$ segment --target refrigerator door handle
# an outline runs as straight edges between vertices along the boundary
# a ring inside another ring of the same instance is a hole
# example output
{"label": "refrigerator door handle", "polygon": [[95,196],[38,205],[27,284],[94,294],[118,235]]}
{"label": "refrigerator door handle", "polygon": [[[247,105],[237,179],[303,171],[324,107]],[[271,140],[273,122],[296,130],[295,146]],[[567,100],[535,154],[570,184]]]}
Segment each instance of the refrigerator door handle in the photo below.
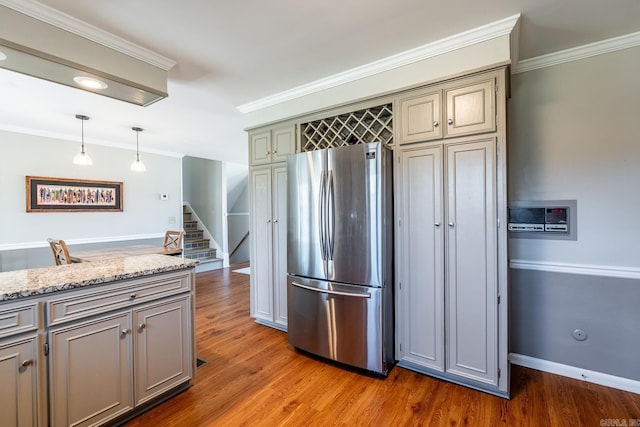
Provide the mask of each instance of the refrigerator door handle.
{"label": "refrigerator door handle", "polygon": [[328,216],[327,221],[328,225],[327,229],[328,237],[327,236],[328,244],[328,259],[333,260],[334,245],[335,237],[335,188],[334,190],[335,183],[333,177],[333,171],[329,171],[328,174],[329,181],[328,186]]}
{"label": "refrigerator door handle", "polygon": [[326,237],[326,231],[325,204],[326,196],[325,198],[326,188],[325,171],[321,170],[320,187],[318,205],[318,219],[319,223],[318,226],[322,260],[327,260]]}
{"label": "refrigerator door handle", "polygon": [[358,293],[353,293],[341,291],[330,290],[324,289],[320,289],[315,287],[309,286],[292,281],[291,284],[296,287],[315,292],[320,293],[324,293],[334,295],[362,298],[371,298],[371,295],[368,293],[364,294]]}

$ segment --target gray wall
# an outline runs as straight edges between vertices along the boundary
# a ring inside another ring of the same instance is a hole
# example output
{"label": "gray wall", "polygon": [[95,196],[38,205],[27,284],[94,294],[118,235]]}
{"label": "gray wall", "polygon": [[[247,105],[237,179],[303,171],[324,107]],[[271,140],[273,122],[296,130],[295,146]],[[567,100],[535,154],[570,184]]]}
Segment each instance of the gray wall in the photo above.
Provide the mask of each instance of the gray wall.
{"label": "gray wall", "polygon": [[[232,251],[249,230],[249,225],[248,204],[249,199],[248,188],[248,176],[239,183],[241,190],[237,196],[234,205],[229,208],[228,223],[229,247],[229,251]],[[230,259],[230,263],[237,263],[249,261],[250,257],[250,248],[248,237],[238,248],[236,252]]]}
{"label": "gray wall", "polygon": [[[577,199],[578,237],[576,241],[536,239],[510,239],[510,258],[515,268],[511,270],[510,295],[510,318],[511,352],[640,381],[640,366],[635,359],[640,352],[640,326],[638,312],[640,304],[640,259],[639,243],[640,181],[640,78],[640,48],[636,47],[515,75],[512,80],[512,98],[509,104],[509,200],[544,200]],[[587,341],[579,342],[570,335],[575,328],[584,329],[588,335]]]}
{"label": "gray wall", "polygon": [[183,184],[183,200],[189,203],[205,226],[219,245],[226,251],[223,224],[226,206],[223,206],[223,197],[226,205],[226,194],[223,195],[223,162],[211,160],[185,156],[182,164]]}
{"label": "gray wall", "polygon": [[[91,144],[90,140],[86,141],[86,148],[93,161],[93,166],[72,165],[73,156],[80,150],[79,142],[0,131],[0,157],[3,161],[0,171],[0,271],[4,271],[53,265],[53,259],[46,239],[50,237],[64,239],[73,250],[113,245],[120,246],[138,243],[154,243],[169,229],[181,223],[181,190],[180,158],[141,152],[141,158],[148,169],[145,173],[130,172],[130,165],[135,158],[135,151]],[[27,175],[37,176],[115,181],[123,182],[123,212],[78,212],[26,213],[25,179]],[[159,197],[163,193],[169,195],[169,201],[161,201]]]}

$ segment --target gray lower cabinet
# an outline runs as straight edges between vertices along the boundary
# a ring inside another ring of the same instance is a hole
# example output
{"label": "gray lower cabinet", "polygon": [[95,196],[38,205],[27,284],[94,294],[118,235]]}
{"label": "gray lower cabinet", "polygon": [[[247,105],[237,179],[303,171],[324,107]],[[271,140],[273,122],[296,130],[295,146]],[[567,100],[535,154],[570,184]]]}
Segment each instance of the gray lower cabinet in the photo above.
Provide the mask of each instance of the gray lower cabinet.
{"label": "gray lower cabinet", "polygon": [[8,302],[0,305],[0,426],[4,427],[47,426],[46,371],[46,365],[42,348],[44,333],[42,329],[42,302],[32,300],[28,301]]}
{"label": "gray lower cabinet", "polygon": [[142,404],[164,393],[189,380],[192,375],[191,368],[193,358],[189,336],[190,312],[190,298],[186,296],[181,298],[169,300],[133,311],[134,321],[134,353],[135,399],[136,405]]}
{"label": "gray lower cabinet", "polygon": [[133,409],[133,367],[131,331],[131,311],[99,317],[94,320],[79,322],[51,331],[49,340],[50,348],[50,417],[52,426],[79,426],[99,424],[123,415]]}
{"label": "gray lower cabinet", "polygon": [[103,424],[130,412],[140,405],[192,378],[192,355],[190,319],[190,295],[184,295],[139,306],[129,310],[122,310],[85,320],[80,320],[51,329],[49,333],[50,355],[49,385],[50,389],[50,417],[52,426],[79,426]]}
{"label": "gray lower cabinet", "polygon": [[496,137],[468,138],[449,143],[427,144],[397,150],[396,192],[397,240],[397,354],[400,365],[503,395],[507,393],[508,385],[499,382],[500,366],[504,366],[507,355],[500,352],[498,343],[506,340],[507,336],[500,336],[499,322],[506,322],[506,318],[498,306],[498,259]]}
{"label": "gray lower cabinet", "polygon": [[0,388],[0,426],[28,427],[39,425],[46,425],[45,420],[39,419],[38,406],[38,375],[37,344],[38,340],[36,334],[0,343],[0,377],[2,381]]}

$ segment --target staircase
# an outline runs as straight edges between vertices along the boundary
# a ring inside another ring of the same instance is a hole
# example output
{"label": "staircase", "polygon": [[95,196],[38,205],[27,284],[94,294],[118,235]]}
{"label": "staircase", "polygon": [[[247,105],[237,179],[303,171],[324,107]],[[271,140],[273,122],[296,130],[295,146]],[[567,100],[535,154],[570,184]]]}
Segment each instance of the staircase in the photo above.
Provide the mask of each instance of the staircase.
{"label": "staircase", "polygon": [[183,241],[185,258],[198,260],[201,261],[195,271],[204,271],[222,268],[223,264],[223,260],[216,257],[216,249],[210,247],[210,239],[204,237],[204,230],[200,228],[199,220],[193,219],[193,215],[188,206],[183,206],[183,223],[184,237]]}

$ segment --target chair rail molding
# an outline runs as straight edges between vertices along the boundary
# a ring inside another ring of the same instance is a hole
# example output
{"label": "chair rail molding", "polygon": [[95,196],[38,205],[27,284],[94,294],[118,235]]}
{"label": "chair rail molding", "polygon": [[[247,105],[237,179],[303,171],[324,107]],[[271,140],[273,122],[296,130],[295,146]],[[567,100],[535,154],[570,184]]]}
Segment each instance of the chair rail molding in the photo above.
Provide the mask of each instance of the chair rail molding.
{"label": "chair rail molding", "polygon": [[[164,238],[164,232],[159,233],[144,234],[132,235],[111,236],[101,237],[82,238],[70,239],[65,239],[65,243],[68,245],[73,245],[114,242],[123,241],[140,240],[160,238]],[[39,248],[44,247],[49,247],[49,243],[45,240],[41,241],[4,244],[0,244],[0,251],[27,249]]]}
{"label": "chair rail molding", "polygon": [[633,279],[640,279],[640,268],[635,267],[600,265],[563,263],[540,261],[533,261],[512,259],[509,264],[510,268],[515,269],[532,270],[550,272],[573,274],[598,276]]}

